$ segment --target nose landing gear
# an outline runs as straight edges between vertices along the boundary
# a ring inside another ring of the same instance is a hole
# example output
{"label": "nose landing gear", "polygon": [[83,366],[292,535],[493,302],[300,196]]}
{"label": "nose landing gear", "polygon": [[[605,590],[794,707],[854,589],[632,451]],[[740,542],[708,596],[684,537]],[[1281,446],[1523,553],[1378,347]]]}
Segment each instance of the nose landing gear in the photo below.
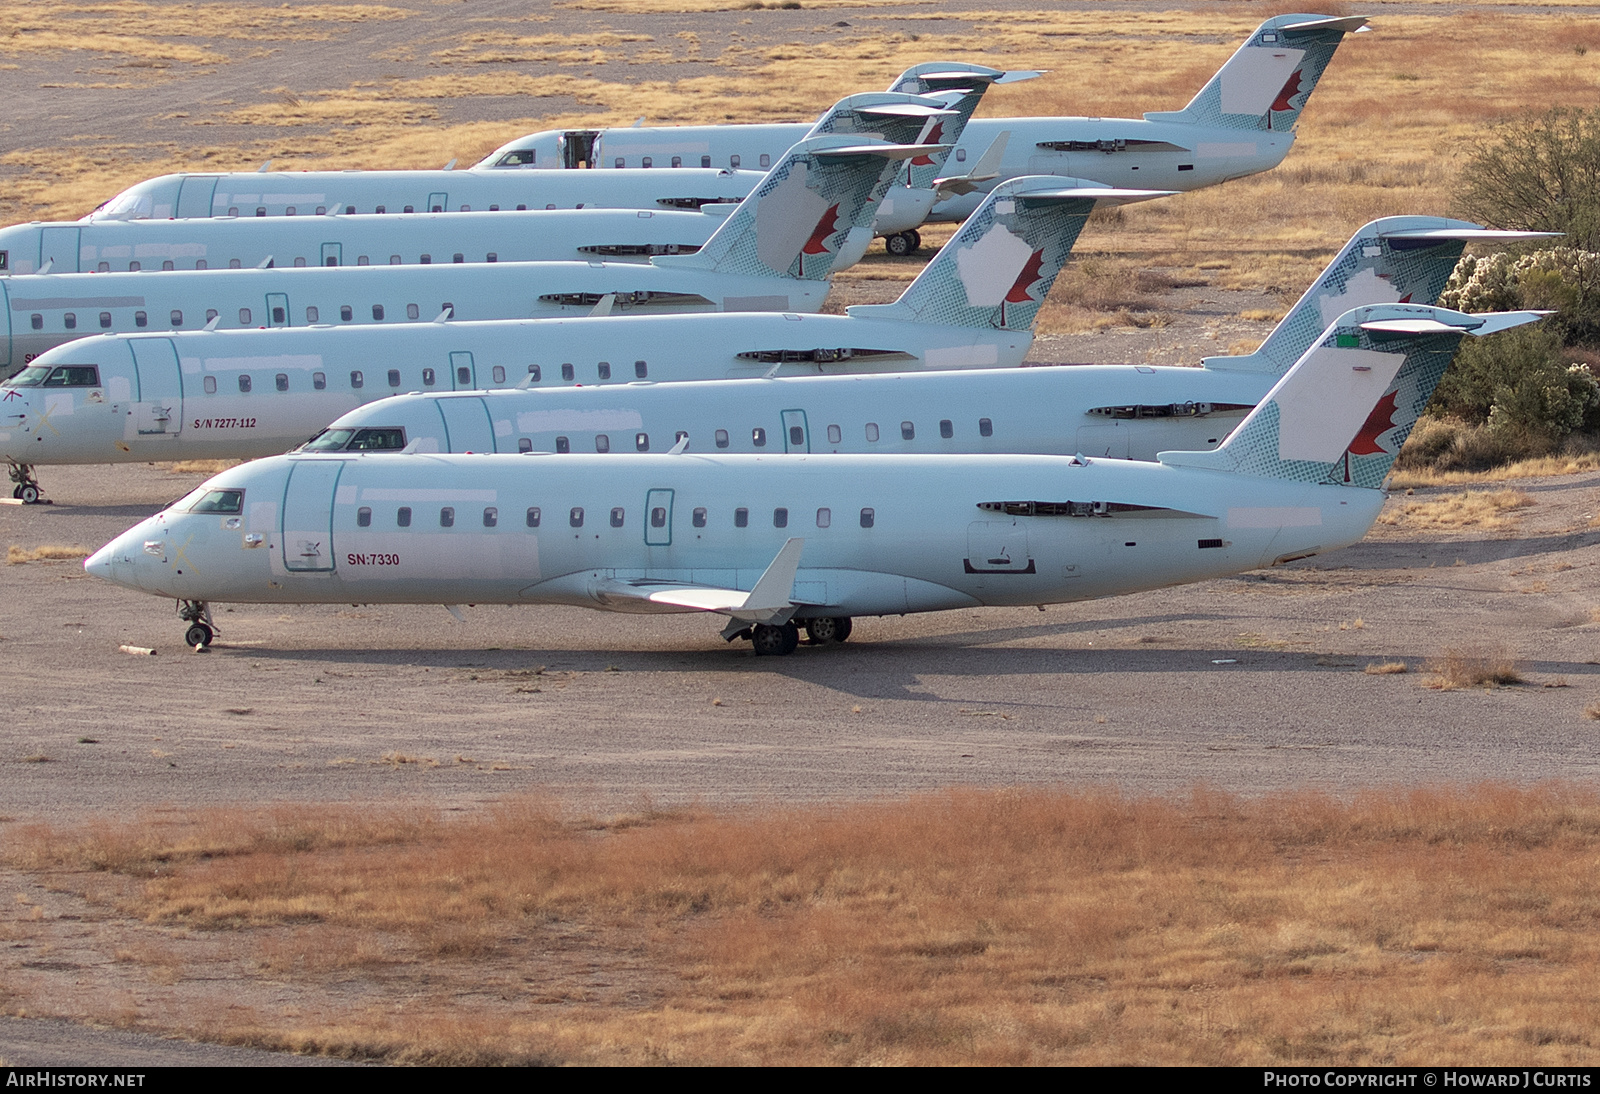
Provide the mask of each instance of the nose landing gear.
{"label": "nose landing gear", "polygon": [[26,505],[38,504],[42,502],[41,492],[32,465],[13,463],[9,464],[9,478],[16,484],[11,495]]}
{"label": "nose landing gear", "polygon": [[185,642],[187,646],[206,648],[210,646],[217,631],[208,604],[203,601],[184,600],[179,602],[177,611],[181,620],[190,624],[185,633]]}

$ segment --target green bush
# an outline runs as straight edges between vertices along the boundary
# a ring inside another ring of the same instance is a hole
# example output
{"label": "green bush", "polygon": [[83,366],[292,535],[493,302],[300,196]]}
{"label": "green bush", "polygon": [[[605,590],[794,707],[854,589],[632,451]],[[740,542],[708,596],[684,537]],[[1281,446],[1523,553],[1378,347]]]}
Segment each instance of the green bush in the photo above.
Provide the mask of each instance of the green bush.
{"label": "green bush", "polygon": [[1484,257],[1463,256],[1440,298],[1441,305],[1469,312],[1525,309],[1552,310],[1558,313],[1544,324],[1565,344],[1600,344],[1600,253],[1568,247],[1554,247],[1518,257],[1503,252]]}
{"label": "green bush", "polygon": [[1600,384],[1583,364],[1568,365],[1563,359],[1561,340],[1553,330],[1543,325],[1511,329],[1482,339],[1466,339],[1435,393],[1429,408],[1437,415],[1456,418],[1468,424],[1481,425],[1532,455],[1551,450],[1574,431],[1600,426]]}
{"label": "green bush", "polygon": [[1566,232],[1568,244],[1591,249],[1600,248],[1600,109],[1589,111],[1555,108],[1542,115],[1522,117],[1502,124],[1470,146],[1454,208],[1463,216],[1500,228]]}

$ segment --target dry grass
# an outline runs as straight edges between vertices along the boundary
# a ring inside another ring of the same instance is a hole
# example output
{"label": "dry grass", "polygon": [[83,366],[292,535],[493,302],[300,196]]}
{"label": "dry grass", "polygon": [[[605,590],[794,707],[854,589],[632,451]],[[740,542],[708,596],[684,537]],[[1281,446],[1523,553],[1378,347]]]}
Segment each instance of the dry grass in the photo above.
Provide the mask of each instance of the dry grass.
{"label": "dry grass", "polygon": [[1439,657],[1428,661],[1424,668],[1433,674],[1424,686],[1436,690],[1455,690],[1480,687],[1489,688],[1520,684],[1525,682],[1515,659],[1502,649],[1474,650],[1446,648]]}
{"label": "dry grass", "polygon": [[[1572,787],[1484,788],[1368,792],[1347,803],[1309,792],[1248,801],[1198,790],[1183,800],[1130,800],[1106,791],[960,790],[892,803],[640,814],[603,823],[525,801],[448,824],[425,812],[300,807],[261,817],[231,811],[61,831],[13,831],[5,847],[10,864],[98,901],[100,932],[140,929],[152,941],[205,932],[174,990],[207,993],[211,962],[235,970],[226,1020],[198,1003],[171,1027],[236,1042],[417,1062],[1033,1064],[1592,1064],[1600,1055],[1600,900],[1587,869],[1600,851],[1600,798]],[[166,943],[152,977],[174,976]]]}
{"label": "dry grass", "polygon": [[1468,527],[1483,530],[1505,530],[1515,528],[1520,519],[1515,512],[1533,505],[1532,497],[1523,491],[1508,488],[1492,491],[1467,491],[1441,497],[1407,502],[1387,507],[1378,519],[1378,523],[1415,529],[1448,530]]}
{"label": "dry grass", "polygon": [[1388,489],[1394,490],[1420,487],[1482,483],[1510,479],[1535,478],[1576,473],[1600,469],[1600,452],[1576,455],[1556,455],[1524,459],[1485,471],[1458,471],[1440,472],[1423,468],[1392,472],[1388,482]]}
{"label": "dry grass", "polygon": [[53,545],[46,545],[28,549],[13,544],[8,547],[6,560],[8,565],[16,565],[36,561],[74,560],[88,557],[93,552],[89,549],[75,546]]}
{"label": "dry grass", "polygon": [[162,465],[166,472],[176,474],[216,474],[245,462],[238,459],[194,459],[190,460],[175,461]]}
{"label": "dry grass", "polygon": [[1363,670],[1366,675],[1389,675],[1404,674],[1410,671],[1407,662],[1396,660],[1370,663]]}

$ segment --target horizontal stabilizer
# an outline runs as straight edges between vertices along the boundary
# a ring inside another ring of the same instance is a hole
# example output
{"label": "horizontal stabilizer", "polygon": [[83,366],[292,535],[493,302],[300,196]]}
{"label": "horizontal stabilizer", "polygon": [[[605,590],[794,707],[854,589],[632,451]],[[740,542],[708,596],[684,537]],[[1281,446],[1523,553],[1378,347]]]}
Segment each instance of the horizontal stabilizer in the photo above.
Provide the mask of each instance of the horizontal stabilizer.
{"label": "horizontal stabilizer", "polygon": [[1366,28],[1368,17],[1327,17],[1323,18],[1306,20],[1279,26],[1280,30],[1286,33],[1306,32],[1316,30],[1336,30],[1347,33],[1359,32]]}
{"label": "horizontal stabilizer", "polygon": [[1050,190],[1033,191],[1016,195],[1018,200],[1028,204],[1057,204],[1075,200],[1094,200],[1096,205],[1115,206],[1129,204],[1177,194],[1180,191],[1130,189],[1105,186],[1076,186]]}
{"label": "horizontal stabilizer", "polygon": [[827,158],[869,155],[890,160],[904,160],[938,151],[946,151],[952,146],[946,145],[920,144],[892,144],[877,143],[869,145],[857,145],[819,149],[814,149],[811,154],[819,158]]}
{"label": "horizontal stabilizer", "polygon": [[1038,78],[1046,74],[1049,70],[1009,70],[993,82],[997,84],[1008,84]]}

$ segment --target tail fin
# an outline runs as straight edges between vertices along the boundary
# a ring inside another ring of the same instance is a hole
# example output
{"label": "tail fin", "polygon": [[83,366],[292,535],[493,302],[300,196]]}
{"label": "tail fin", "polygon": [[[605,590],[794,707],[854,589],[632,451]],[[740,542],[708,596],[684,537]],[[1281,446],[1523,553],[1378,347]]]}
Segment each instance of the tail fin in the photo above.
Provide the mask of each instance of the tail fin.
{"label": "tail fin", "polygon": [[843,135],[807,137],[791,148],[698,252],[692,255],[658,256],[651,262],[664,266],[708,269],[736,275],[826,280],[841,249],[853,230],[869,233],[878,203],[899,172],[899,162],[927,151],[927,146],[894,144]]}
{"label": "tail fin", "polygon": [[1366,17],[1340,18],[1309,14],[1280,15],[1263,22],[1183,110],[1144,113],[1145,120],[1252,130],[1292,130],[1345,33],[1363,31]]}
{"label": "tail fin", "polygon": [[1379,219],[1361,227],[1255,352],[1246,355],[1205,357],[1201,363],[1208,368],[1282,375],[1314,344],[1328,325],[1350,308],[1387,303],[1435,305],[1468,241],[1536,238],[1550,233],[1492,231],[1468,222],[1437,217],[1399,216]]}
{"label": "tail fin", "polygon": [[807,134],[846,133],[872,137],[897,144],[937,145],[912,158],[897,180],[909,186],[926,189],[941,168],[992,79],[979,83],[976,87],[915,94],[899,91],[862,93],[846,97],[824,114]]}
{"label": "tail fin", "polygon": [[1435,307],[1383,304],[1352,309],[1339,316],[1218,449],[1208,452],[1159,452],[1161,463],[1320,484],[1344,484],[1378,490],[1466,333],[1478,336],[1535,321],[1548,313],[1524,312],[1472,315]]}
{"label": "tail fin", "polygon": [[1121,204],[1163,196],[1172,192],[1114,189],[1080,179],[1051,176],[1025,176],[998,185],[894,304],[849,306],[850,316],[982,328],[1029,329],[1089,216],[1098,203]]}
{"label": "tail fin", "polygon": [[[941,98],[954,116],[931,120],[925,132],[919,135],[918,143],[956,145],[987,90],[1010,74],[1000,70],[968,63],[926,62],[906,70],[891,87],[889,91]],[[947,152],[916,157],[909,162],[905,185],[914,189],[930,189],[944,166]]]}

